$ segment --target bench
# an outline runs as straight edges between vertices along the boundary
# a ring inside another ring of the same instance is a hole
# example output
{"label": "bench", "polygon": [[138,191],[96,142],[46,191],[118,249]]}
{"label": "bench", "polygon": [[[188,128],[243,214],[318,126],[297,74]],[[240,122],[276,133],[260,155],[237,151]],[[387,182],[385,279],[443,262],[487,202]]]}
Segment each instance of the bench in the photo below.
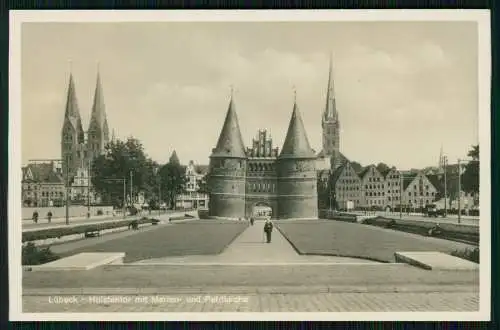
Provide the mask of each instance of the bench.
{"label": "bench", "polygon": [[91,231],[86,231],[85,234],[85,238],[96,237],[100,236],[100,231],[98,230],[89,230]]}

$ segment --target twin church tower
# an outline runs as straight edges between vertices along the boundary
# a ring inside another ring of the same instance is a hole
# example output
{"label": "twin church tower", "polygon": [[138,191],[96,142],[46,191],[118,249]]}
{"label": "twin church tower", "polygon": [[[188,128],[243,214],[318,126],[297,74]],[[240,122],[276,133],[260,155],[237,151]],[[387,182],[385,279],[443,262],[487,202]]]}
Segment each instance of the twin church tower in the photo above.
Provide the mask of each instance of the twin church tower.
{"label": "twin church tower", "polygon": [[265,130],[259,130],[251,148],[245,148],[232,96],[218,141],[211,154],[208,178],[209,194],[209,214],[214,217],[240,218],[253,216],[255,206],[269,206],[272,210],[272,219],[314,219],[318,217],[317,184],[317,163],[319,159],[330,159],[331,169],[338,167],[342,161],[339,149],[340,129],[334,94],[332,71],[332,63],[331,58],[325,108],[322,118],[323,150],[318,154],[311,148],[296,101],[295,100],[286,136],[281,151],[273,146],[272,141]]}
{"label": "twin church tower", "polygon": [[75,84],[72,73],[70,73],[67,94],[66,104],[63,125],[61,135],[61,158],[63,162],[62,170],[65,175],[67,169],[70,177],[74,177],[79,169],[88,169],[91,161],[97,156],[102,153],[106,145],[109,141],[109,129],[106,114],[100,75],[98,71],[90,120],[88,130],[84,131],[82,124],[79,107],[76,95]]}

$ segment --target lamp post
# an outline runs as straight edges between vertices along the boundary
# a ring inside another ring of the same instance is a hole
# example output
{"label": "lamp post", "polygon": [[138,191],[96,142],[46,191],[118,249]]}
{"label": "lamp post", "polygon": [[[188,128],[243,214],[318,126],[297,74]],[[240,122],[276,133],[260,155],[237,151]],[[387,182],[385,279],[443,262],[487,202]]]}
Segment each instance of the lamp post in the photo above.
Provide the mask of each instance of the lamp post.
{"label": "lamp post", "polygon": [[444,177],[444,215],[446,218],[447,214],[447,174],[448,160],[447,156],[443,156]]}
{"label": "lamp post", "polygon": [[458,224],[462,223],[461,222],[461,178],[462,172],[461,165],[461,161],[469,161],[474,160],[469,158],[461,159],[460,158],[457,160],[458,168],[458,202],[457,200],[458,208]]}
{"label": "lamp post", "polygon": [[159,216],[161,216],[161,177],[159,171],[159,167],[154,167],[153,169],[154,173],[157,178],[158,184],[158,206]]}
{"label": "lamp post", "polygon": [[92,161],[90,158],[88,162],[87,179],[87,217],[90,218],[90,187],[91,175]]}
{"label": "lamp post", "polygon": [[130,203],[132,207],[133,205],[133,196],[132,198],[133,192],[133,173],[131,169],[129,173],[130,177]]}

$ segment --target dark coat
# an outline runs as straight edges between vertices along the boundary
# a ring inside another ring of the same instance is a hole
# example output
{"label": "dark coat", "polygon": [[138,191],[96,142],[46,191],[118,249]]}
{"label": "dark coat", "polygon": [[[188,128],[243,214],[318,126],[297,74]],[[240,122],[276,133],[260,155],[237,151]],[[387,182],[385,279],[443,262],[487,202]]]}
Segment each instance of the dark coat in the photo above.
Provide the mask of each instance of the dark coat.
{"label": "dark coat", "polygon": [[264,230],[267,234],[268,233],[272,232],[273,228],[273,224],[270,222],[269,222],[265,224],[264,226]]}

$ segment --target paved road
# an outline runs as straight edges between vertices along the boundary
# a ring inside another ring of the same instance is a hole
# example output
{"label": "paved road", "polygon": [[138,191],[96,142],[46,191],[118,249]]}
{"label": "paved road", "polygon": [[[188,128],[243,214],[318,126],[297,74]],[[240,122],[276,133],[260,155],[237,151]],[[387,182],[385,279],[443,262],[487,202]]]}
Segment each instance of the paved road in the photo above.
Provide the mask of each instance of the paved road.
{"label": "paved road", "polygon": [[67,296],[70,300],[66,302],[56,303],[56,296],[24,296],[22,300],[23,313],[34,313],[77,312],[81,313],[160,312],[326,312],[407,312],[444,311],[448,312],[457,311],[479,311],[479,294],[472,292],[418,292],[416,293],[324,293],[302,294],[198,294],[150,295],[134,296],[130,295],[112,296],[108,295],[94,296],[81,295],[75,296]]}
{"label": "paved road", "polygon": [[[403,212],[402,217],[403,220],[424,221],[428,222],[451,223],[458,224],[458,215],[449,215],[445,218],[441,217],[434,218],[424,216],[420,214],[404,214]],[[477,217],[466,216],[462,216],[460,222],[461,224],[468,225],[472,225],[479,226],[479,218]],[[372,214],[398,219],[400,218],[400,214],[397,212],[375,212],[370,214]],[[365,215],[365,213],[361,212],[352,212],[361,215]]]}
{"label": "paved road", "polygon": [[[32,221],[22,221],[22,227],[23,231],[31,231],[43,229],[55,228],[68,227],[65,223],[65,218],[56,218],[58,219],[53,219],[51,223],[48,223],[45,218],[37,223],[33,223]],[[89,224],[111,222],[120,220],[124,220],[123,216],[119,216],[111,217],[110,216],[94,217],[91,218],[81,217],[70,218],[70,222],[69,226],[75,226]],[[152,212],[150,216],[149,213],[144,213],[140,215],[134,216],[128,216],[124,219],[134,219],[139,218],[143,216],[158,217],[158,212]],[[162,213],[162,216],[169,214],[176,213],[174,212],[170,211],[166,213]],[[184,211],[179,211],[177,212],[181,213]]]}

